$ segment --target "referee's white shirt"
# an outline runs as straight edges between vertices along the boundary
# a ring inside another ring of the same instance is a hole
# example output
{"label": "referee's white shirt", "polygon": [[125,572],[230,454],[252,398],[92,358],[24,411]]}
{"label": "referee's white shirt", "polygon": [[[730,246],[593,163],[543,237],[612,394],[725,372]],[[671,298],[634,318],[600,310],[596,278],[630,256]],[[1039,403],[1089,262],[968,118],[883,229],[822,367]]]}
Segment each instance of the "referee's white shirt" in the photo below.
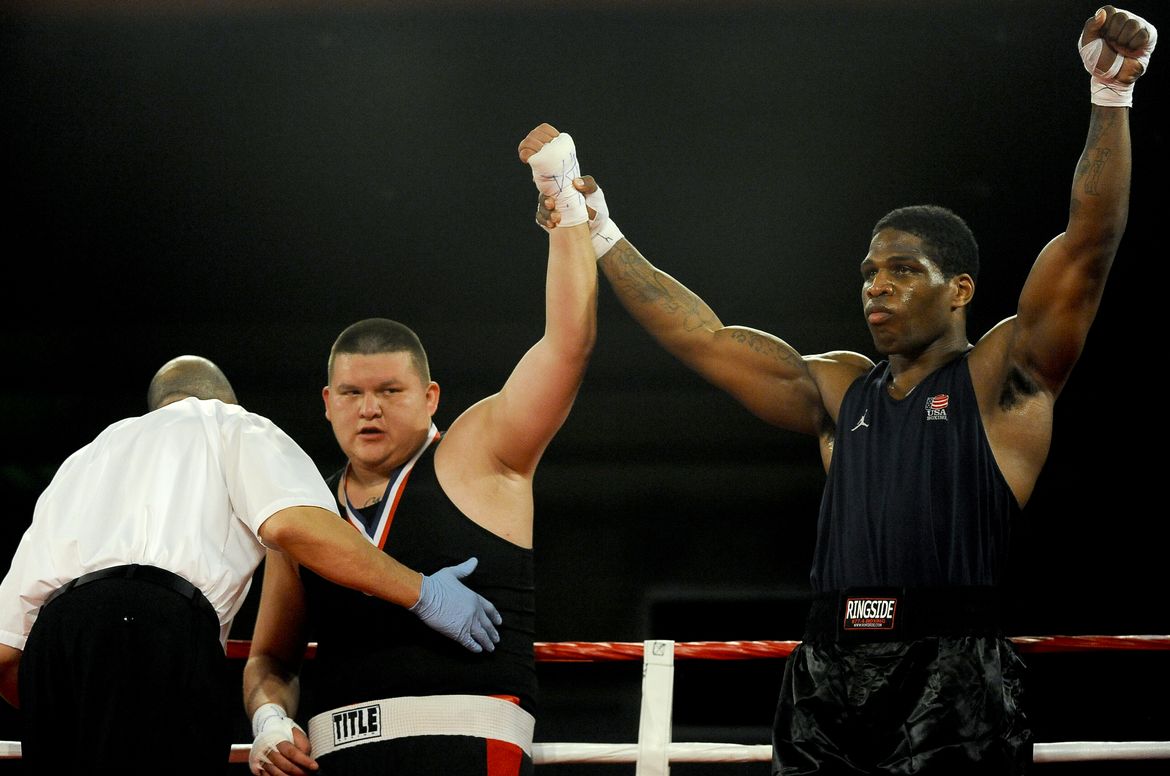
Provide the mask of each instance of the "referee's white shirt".
{"label": "referee's white shirt", "polygon": [[45,598],[68,581],[89,572],[125,564],[148,564],[172,571],[199,587],[218,613],[223,644],[265,551],[257,532],[264,521],[279,510],[304,504],[337,512],[335,500],[309,456],[272,421],[232,404],[187,398],[144,415],[116,422],[65,460],[37,502],[30,527],[24,533],[0,589],[0,642],[21,650]]}

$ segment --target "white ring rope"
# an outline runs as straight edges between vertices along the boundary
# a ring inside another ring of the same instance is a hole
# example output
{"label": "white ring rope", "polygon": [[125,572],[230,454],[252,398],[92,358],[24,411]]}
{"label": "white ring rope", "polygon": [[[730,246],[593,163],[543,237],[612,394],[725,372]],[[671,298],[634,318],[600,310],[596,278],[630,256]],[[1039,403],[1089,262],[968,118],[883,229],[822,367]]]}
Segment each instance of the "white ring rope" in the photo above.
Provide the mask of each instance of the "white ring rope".
{"label": "white ring rope", "polygon": [[[1041,743],[1034,744],[1034,763],[1170,759],[1170,741],[1094,742],[1081,741],[1077,742]],[[533,744],[533,760],[536,765],[600,763],[632,763],[637,761],[638,744],[580,743],[537,743]],[[722,762],[763,762],[771,760],[771,746],[690,742],[668,744],[669,759],[673,763]],[[0,760],[21,758],[21,744],[16,741],[0,741]],[[234,744],[228,757],[230,763],[247,763],[250,744]]]}
{"label": "white ring rope", "polygon": [[[673,658],[730,660],[785,657],[798,642],[692,642],[648,641],[641,644],[622,642],[588,642],[538,643],[536,649],[538,662],[586,662],[643,659],[643,674],[660,672],[654,683],[643,683],[643,729],[639,731],[640,744],[534,742],[533,759],[534,765],[600,763],[646,763],[648,753],[661,761],[674,763],[723,762],[768,762],[772,756],[772,745],[756,745],[669,741]],[[1139,760],[1170,760],[1170,741],[1077,741],[1033,744],[1034,763]],[[1139,636],[1076,636],[1018,637],[1013,639],[1023,651],[1044,652],[1117,650],[1170,650],[1170,635],[1143,635]],[[20,741],[0,741],[0,760],[21,758]],[[230,763],[247,763],[251,744],[233,744],[229,756]],[[247,642],[228,642],[228,657],[246,657]],[[307,656],[311,657],[317,645],[310,645]],[[657,713],[647,715],[647,706]]]}

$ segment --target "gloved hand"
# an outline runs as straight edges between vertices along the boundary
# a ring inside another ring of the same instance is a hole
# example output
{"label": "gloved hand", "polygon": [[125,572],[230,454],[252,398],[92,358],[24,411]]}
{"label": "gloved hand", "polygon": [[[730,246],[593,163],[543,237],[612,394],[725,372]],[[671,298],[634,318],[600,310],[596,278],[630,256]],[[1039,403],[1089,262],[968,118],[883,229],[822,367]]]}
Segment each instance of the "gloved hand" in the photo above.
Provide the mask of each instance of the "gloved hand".
{"label": "gloved hand", "polygon": [[495,626],[501,624],[502,619],[493,604],[464,585],[460,580],[468,576],[478,565],[478,558],[472,557],[458,565],[443,568],[431,575],[423,575],[419,600],[408,609],[430,627],[458,642],[472,652],[493,651],[500,635]]}

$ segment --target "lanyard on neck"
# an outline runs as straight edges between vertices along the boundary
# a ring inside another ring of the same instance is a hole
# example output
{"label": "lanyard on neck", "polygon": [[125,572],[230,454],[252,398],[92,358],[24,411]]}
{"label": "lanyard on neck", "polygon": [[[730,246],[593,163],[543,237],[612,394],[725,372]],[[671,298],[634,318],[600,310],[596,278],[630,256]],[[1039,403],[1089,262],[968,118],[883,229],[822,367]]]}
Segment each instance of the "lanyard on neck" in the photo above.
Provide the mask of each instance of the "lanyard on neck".
{"label": "lanyard on neck", "polygon": [[365,524],[358,515],[349,498],[347,484],[350,467],[348,461],[342,479],[342,492],[345,497],[346,517],[368,540],[379,548],[383,548],[398,504],[412,469],[422,455],[441,435],[435,424],[432,422],[425,442],[388,482],[382,498],[378,505],[377,516],[371,531],[367,532]]}

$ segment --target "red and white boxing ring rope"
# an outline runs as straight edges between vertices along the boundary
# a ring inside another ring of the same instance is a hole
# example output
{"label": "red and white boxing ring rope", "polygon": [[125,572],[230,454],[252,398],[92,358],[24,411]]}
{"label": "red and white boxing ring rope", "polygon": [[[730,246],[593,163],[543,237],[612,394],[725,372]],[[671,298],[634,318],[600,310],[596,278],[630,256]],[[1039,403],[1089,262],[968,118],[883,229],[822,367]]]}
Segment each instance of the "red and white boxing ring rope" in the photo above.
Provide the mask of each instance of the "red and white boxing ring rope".
{"label": "red and white boxing ring rope", "polygon": [[[637,744],[577,743],[533,743],[534,764],[635,763],[637,776],[667,776],[670,762],[770,762],[772,746],[711,743],[677,743],[671,741],[671,713],[673,697],[673,667],[675,659],[736,660],[787,657],[799,642],[791,641],[676,642],[664,640],[648,640],[644,642],[539,642],[534,645],[537,662],[564,662],[643,661],[642,705]],[[1108,760],[1170,760],[1170,741],[1082,742],[1035,743],[1034,762],[1066,762]],[[1170,635],[1135,635],[1131,636],[1064,636],[1018,637],[1012,639],[1022,653],[1087,652],[1111,650],[1170,651]],[[227,645],[228,658],[246,659],[250,643],[232,639]],[[20,742],[0,741],[0,759],[20,758]],[[250,744],[235,744],[228,759],[234,763],[247,763]],[[310,644],[305,657],[315,655],[315,644]]]}

